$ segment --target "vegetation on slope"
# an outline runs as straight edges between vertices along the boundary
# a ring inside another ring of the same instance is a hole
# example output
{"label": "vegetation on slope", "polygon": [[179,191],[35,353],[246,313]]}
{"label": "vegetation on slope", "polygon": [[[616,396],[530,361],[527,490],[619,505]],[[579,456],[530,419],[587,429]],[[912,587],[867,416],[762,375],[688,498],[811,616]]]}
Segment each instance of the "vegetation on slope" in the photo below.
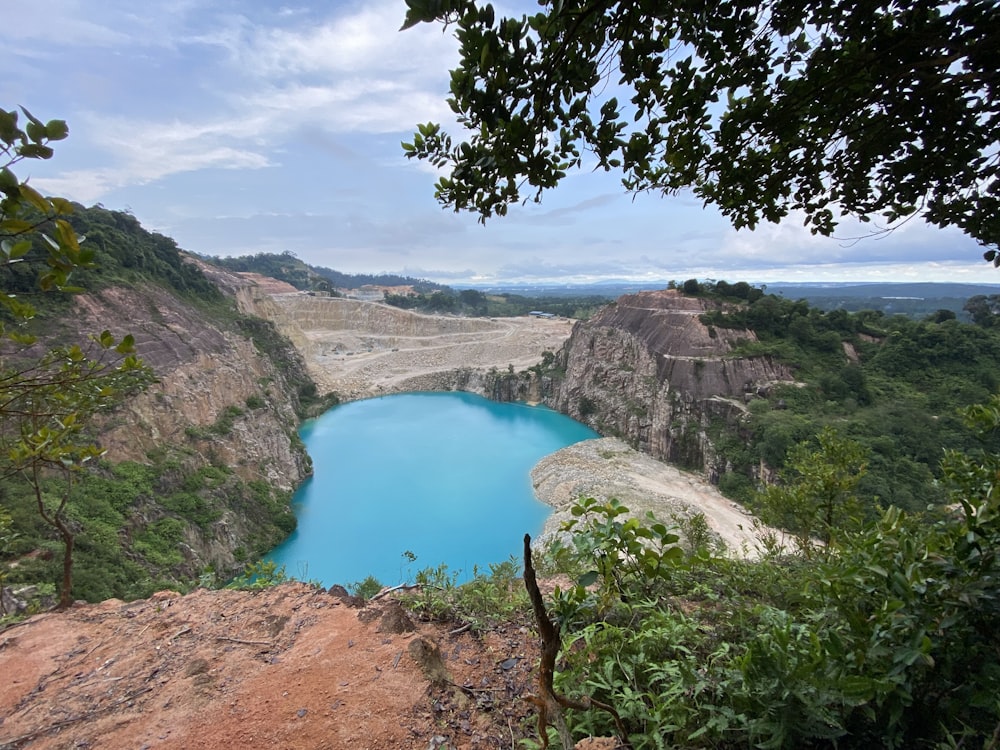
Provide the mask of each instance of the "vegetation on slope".
{"label": "vegetation on slope", "polygon": [[[6,450],[2,469],[7,480],[0,487],[0,564],[5,586],[38,584],[41,593],[58,591],[64,600],[144,597],[161,587],[188,588],[202,576],[228,578],[237,569],[205,570],[198,559],[235,557],[238,563],[259,558],[294,529],[295,519],[289,507],[290,494],[263,481],[244,479],[217,457],[216,442],[228,440],[236,425],[270,404],[268,384],[261,384],[261,393],[223,410],[213,425],[188,428],[180,444],[161,443],[140,463],[98,463],[96,427],[78,417],[75,424],[89,427],[78,436],[94,442],[91,453],[70,453],[76,443],[66,445],[27,482],[22,461]],[[301,419],[329,407],[330,401],[319,397],[292,344],[267,321],[239,314],[234,305],[195,265],[186,260],[172,239],[144,230],[133,216],[120,212],[61,204],[66,237],[82,240],[88,257],[71,268],[75,288],[96,293],[113,286],[155,285],[168,291],[178,305],[197,309],[207,324],[252,339],[257,350],[274,362],[289,389],[288,397]],[[38,265],[9,262],[3,266],[5,293],[32,300],[32,316],[19,323],[8,312],[12,337],[4,347],[2,390],[8,410],[16,406],[17,378],[41,372],[30,345],[34,337],[61,351],[83,335],[69,311],[69,295],[38,294]],[[55,372],[51,397],[63,402],[72,384],[65,372]],[[3,428],[6,447],[17,433],[16,414],[4,412]],[[46,252],[37,234],[26,234],[29,256]],[[65,476],[59,465],[73,459],[73,476]],[[205,552],[213,544],[238,548]],[[60,424],[69,424],[61,411],[53,414]],[[24,456],[46,458],[33,449]],[[72,564],[72,574],[61,575]]]}
{"label": "vegetation on slope", "polygon": [[[943,469],[956,510],[922,521],[891,507],[870,522],[852,514],[827,545],[814,545],[811,555],[788,556],[773,545],[759,561],[718,558],[706,546],[682,551],[673,532],[657,522],[623,521],[624,508],[614,502],[581,501],[575,508],[571,542],[554,550],[556,565],[576,583],[556,592],[551,607],[560,622],[563,660],[555,685],[572,699],[594,698],[617,709],[633,748],[894,748],[994,747],[1000,732],[1000,641],[995,624],[1000,612],[996,595],[1000,525],[994,479],[999,468],[996,453],[947,454]],[[575,736],[619,734],[609,715],[594,711],[572,711],[569,717]],[[988,437],[1000,429],[1000,398],[964,413],[981,436]],[[824,447],[815,453],[814,467],[842,462]]]}
{"label": "vegetation on slope", "polygon": [[309,265],[297,258],[294,253],[287,251],[279,254],[269,253],[231,257],[205,257],[206,261],[235,272],[251,272],[283,281],[302,291],[313,290],[332,291],[338,289],[354,290],[368,285],[383,286],[409,286],[419,293],[431,293],[438,290],[448,290],[446,286],[429,281],[396,274],[348,274],[324,267]]}
{"label": "vegetation on slope", "polygon": [[[195,464],[181,449],[164,449],[145,463],[102,464],[82,476],[73,488],[66,517],[76,531],[73,597],[97,602],[112,597],[128,600],[145,597],[165,588],[188,590],[202,580],[227,579],[233,572],[200,568],[191,562],[192,528],[206,532],[228,513],[238,513],[241,523],[258,529],[235,554],[243,562],[263,556],[295,528],[295,517],[288,510],[289,494],[277,490],[263,481],[247,482],[236,476],[228,466]],[[7,573],[7,586],[41,584],[44,591],[56,581],[62,562],[61,547],[38,516],[32,495],[21,484],[4,487],[0,501],[10,515],[14,534],[4,550],[4,558],[14,562]],[[43,494],[55,495],[61,487],[55,479],[43,481]]]}
{"label": "vegetation on slope", "polygon": [[945,500],[939,465],[944,449],[969,450],[977,444],[958,416],[958,410],[987,400],[1000,385],[1000,337],[995,329],[962,323],[947,316],[916,321],[875,311],[851,313],[841,310],[824,312],[802,302],[769,295],[734,295],[730,284],[709,285],[691,281],[684,284],[685,293],[712,296],[728,304],[701,317],[710,328],[752,329],[757,339],[736,347],[733,356],[769,356],[793,366],[797,385],[778,385],[748,404],[749,415],[737,428],[720,423],[710,426],[711,437],[727,468],[719,478],[720,489],[732,496],[749,503],[762,476],[762,467],[777,473],[784,469],[789,451],[800,442],[813,441],[828,426],[861,445],[870,457],[858,491],[873,500],[868,509],[872,515],[890,505],[914,511]]}

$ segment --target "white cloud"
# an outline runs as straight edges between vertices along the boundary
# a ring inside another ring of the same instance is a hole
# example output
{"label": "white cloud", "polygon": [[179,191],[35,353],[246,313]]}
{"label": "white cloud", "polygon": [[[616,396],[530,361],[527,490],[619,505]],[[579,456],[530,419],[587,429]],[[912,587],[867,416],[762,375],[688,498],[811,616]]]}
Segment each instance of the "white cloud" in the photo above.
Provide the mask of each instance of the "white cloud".
{"label": "white cloud", "polygon": [[[178,20],[157,38],[164,49],[193,44],[219,46],[227,52],[224,60],[205,58],[195,73],[202,86],[197,104],[177,102],[195,114],[161,121],[133,113],[145,97],[155,97],[155,80],[147,92],[122,91],[116,110],[90,114],[73,122],[74,138],[83,133],[102,154],[100,167],[45,176],[39,184],[86,202],[99,200],[111,190],[149,183],[173,174],[210,169],[256,169],[278,163],[280,152],[292,146],[303,132],[378,134],[396,132],[407,135],[417,122],[450,118],[443,94],[455,43],[432,27],[397,33],[405,7],[396,0],[385,0],[337,10],[332,17],[278,11],[270,20],[284,25],[257,24],[245,15],[210,15],[208,7],[187,2],[186,11],[201,10],[199,33],[193,34]],[[74,2],[65,3],[66,16],[80,44],[105,45],[127,43],[118,29],[97,25],[88,33],[81,8]],[[150,23],[157,15],[155,3],[148,13],[116,16],[125,27]],[[155,110],[170,111],[170,100],[157,99]]]}
{"label": "white cloud", "polygon": [[346,73],[377,77],[387,73],[395,78],[432,80],[441,78],[441,74],[455,59],[454,44],[435,27],[418,27],[402,33],[397,31],[403,19],[405,6],[397,0],[364,3],[353,13],[336,17],[318,25],[293,28],[255,28],[242,48],[234,50],[240,64],[264,79],[298,78],[305,75],[336,76]]}
{"label": "white cloud", "polygon": [[889,229],[876,223],[864,224],[852,219],[843,220],[832,237],[812,234],[803,222],[804,214],[794,212],[779,224],[763,223],[753,231],[728,229],[724,234],[719,255],[731,263],[752,266],[772,267],[776,265],[818,267],[834,264],[861,263],[865,264],[898,262],[902,258],[908,258],[916,264],[934,259],[963,260],[976,257],[976,243],[958,232],[930,226],[916,216]]}
{"label": "white cloud", "polygon": [[41,46],[17,44],[4,51],[8,54],[31,56],[41,56],[51,54],[50,45],[55,41],[58,45],[107,47],[131,43],[129,36],[122,31],[94,20],[94,16],[87,12],[80,0],[48,0],[42,4],[34,0],[7,0],[3,12],[4,22],[0,31],[0,38],[22,42],[41,42]]}
{"label": "white cloud", "polygon": [[170,175],[207,169],[258,169],[273,165],[267,154],[251,148],[240,148],[229,144],[233,134],[247,136],[258,129],[244,119],[213,123],[191,124],[176,121],[165,123],[97,119],[84,124],[94,142],[106,152],[114,155],[114,165],[80,170],[71,170],[35,179],[34,183],[45,190],[86,204],[96,202],[109,192],[132,185],[145,185]]}

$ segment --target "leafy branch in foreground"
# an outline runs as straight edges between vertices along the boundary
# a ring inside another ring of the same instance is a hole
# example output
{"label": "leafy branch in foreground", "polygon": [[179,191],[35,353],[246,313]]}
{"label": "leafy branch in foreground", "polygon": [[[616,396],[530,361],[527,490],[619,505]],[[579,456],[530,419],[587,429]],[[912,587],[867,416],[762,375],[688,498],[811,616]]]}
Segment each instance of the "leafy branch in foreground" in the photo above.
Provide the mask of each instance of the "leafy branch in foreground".
{"label": "leafy branch in foreground", "polygon": [[[152,372],[136,357],[134,341],[130,334],[119,339],[106,330],[85,343],[42,349],[28,326],[36,309],[24,299],[23,276],[15,277],[11,271],[25,264],[36,266],[26,277],[33,281],[26,293],[80,291],[69,285],[72,271],[93,265],[94,251],[80,247],[81,240],[64,217],[73,209],[65,199],[44,197],[16,176],[10,167],[25,159],[49,159],[53,152],[49,142],[64,139],[69,130],[61,119],[43,123],[22,107],[28,121],[23,131],[18,125],[18,113],[0,110],[0,233],[0,477],[20,477],[32,488],[38,513],[60,536],[64,554],[60,606],[72,603],[73,549],[76,529],[66,515],[76,473],[104,452],[84,433],[91,419],[152,382]],[[43,489],[43,477],[57,473],[64,477],[61,491],[53,497]],[[39,251],[35,238],[41,238],[44,249]]]}

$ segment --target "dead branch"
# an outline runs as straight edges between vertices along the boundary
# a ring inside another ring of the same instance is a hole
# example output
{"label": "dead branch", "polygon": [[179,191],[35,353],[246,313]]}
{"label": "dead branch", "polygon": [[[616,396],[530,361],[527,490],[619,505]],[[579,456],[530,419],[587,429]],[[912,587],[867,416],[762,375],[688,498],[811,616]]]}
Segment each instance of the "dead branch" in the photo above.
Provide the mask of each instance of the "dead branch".
{"label": "dead branch", "polygon": [[50,725],[12,739],[4,747],[15,747],[25,742],[72,724],[89,719],[118,707],[133,700],[140,695],[150,691],[154,688],[146,687],[133,691],[119,700],[107,705],[85,713],[56,722]]}
{"label": "dead branch", "polygon": [[564,750],[573,750],[574,744],[562,713],[562,708],[581,710],[601,709],[613,717],[624,747],[631,749],[627,732],[619,715],[613,707],[590,697],[585,697],[583,701],[575,701],[555,693],[553,685],[555,665],[561,643],[558,631],[547,614],[542,595],[538,587],[532,560],[529,534],[524,536],[524,581],[531,601],[541,640],[541,653],[539,671],[539,696],[530,698],[539,710],[538,731],[543,750],[548,747],[547,727],[551,723],[557,730]]}
{"label": "dead branch", "polygon": [[216,636],[216,641],[223,641],[246,645],[259,645],[263,646],[274,647],[274,643],[270,641],[247,640],[227,637],[223,636]]}
{"label": "dead branch", "polygon": [[406,591],[421,588],[420,584],[400,584],[395,586],[383,589],[371,597],[368,601],[373,602],[378,600],[396,591],[402,590]]}

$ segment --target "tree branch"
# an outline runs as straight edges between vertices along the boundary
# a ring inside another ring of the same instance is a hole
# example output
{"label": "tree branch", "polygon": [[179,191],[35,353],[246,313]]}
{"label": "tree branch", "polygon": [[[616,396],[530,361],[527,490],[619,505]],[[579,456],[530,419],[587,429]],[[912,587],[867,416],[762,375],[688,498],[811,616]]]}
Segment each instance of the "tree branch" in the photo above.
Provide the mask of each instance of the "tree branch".
{"label": "tree branch", "polygon": [[619,715],[613,707],[591,697],[585,697],[583,701],[575,701],[555,693],[553,685],[555,665],[561,643],[558,631],[547,614],[542,596],[538,586],[532,562],[530,535],[526,534],[524,538],[524,579],[541,637],[541,656],[539,670],[539,686],[540,696],[530,699],[539,709],[538,732],[543,749],[548,747],[547,728],[550,722],[558,731],[564,750],[572,750],[573,742],[562,713],[562,708],[585,710],[600,709],[610,714],[613,718],[624,747],[631,748],[627,732]]}

